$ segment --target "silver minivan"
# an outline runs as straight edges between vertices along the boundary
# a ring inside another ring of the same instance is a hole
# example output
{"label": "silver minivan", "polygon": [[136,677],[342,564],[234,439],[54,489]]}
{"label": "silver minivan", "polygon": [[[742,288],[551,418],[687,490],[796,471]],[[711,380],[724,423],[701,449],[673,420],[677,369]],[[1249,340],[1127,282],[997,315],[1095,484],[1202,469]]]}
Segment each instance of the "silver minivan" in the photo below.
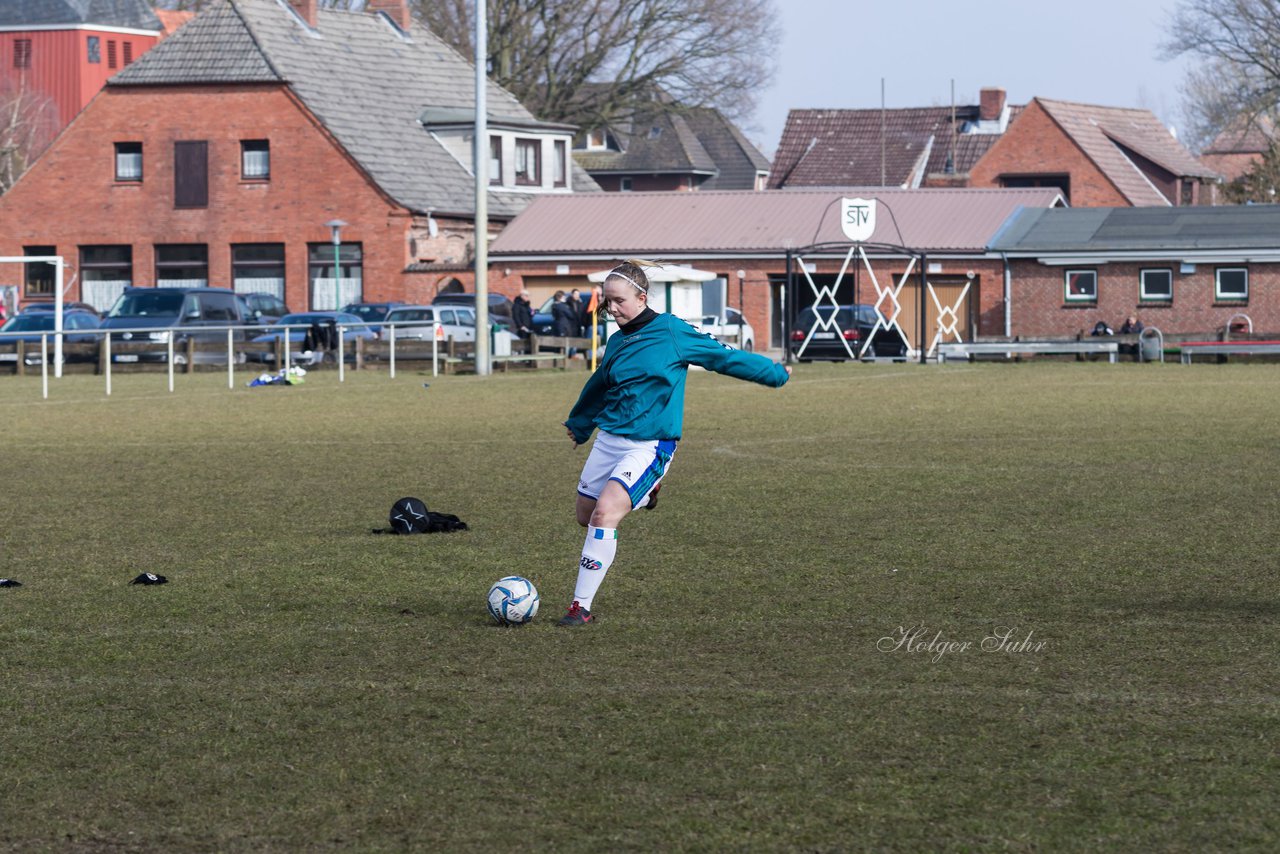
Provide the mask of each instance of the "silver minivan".
{"label": "silver minivan", "polygon": [[396,340],[430,340],[434,332],[434,324],[438,322],[442,327],[442,336],[444,340],[452,339],[459,342],[473,342],[475,338],[475,313],[472,308],[442,305],[412,305],[393,307],[382,321],[381,339],[386,340],[390,339],[389,326],[394,324]]}

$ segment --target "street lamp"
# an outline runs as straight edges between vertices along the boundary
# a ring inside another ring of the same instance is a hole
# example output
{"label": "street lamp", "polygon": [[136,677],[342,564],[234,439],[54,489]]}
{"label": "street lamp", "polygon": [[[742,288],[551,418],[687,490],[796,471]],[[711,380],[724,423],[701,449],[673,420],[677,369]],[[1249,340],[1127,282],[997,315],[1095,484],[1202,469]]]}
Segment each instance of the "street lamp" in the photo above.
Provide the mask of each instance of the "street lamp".
{"label": "street lamp", "polygon": [[331,238],[334,249],[335,313],[341,309],[340,288],[340,260],[341,228],[349,224],[339,219],[334,219],[324,224],[331,229]]}

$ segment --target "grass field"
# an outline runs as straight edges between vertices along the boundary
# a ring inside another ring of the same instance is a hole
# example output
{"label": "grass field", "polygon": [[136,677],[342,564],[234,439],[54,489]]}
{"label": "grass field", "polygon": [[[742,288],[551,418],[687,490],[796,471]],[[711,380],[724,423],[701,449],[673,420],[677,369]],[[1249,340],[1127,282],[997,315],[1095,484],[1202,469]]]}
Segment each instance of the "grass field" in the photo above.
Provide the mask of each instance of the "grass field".
{"label": "grass field", "polygon": [[[38,378],[0,378],[1,476],[5,497],[0,572],[25,586],[0,590],[0,849],[20,851],[495,850],[1273,851],[1280,842],[1278,510],[1280,373],[1275,366],[1051,364],[802,367],[779,392],[701,373],[690,376],[685,435],[657,511],[630,517],[595,609],[600,622],[574,631],[554,627],[572,591],[582,534],[571,513],[583,448],[573,452],[559,425],[586,375],[580,372],[444,378],[313,372],[302,387],[226,390],[224,374],[184,375],[169,395],[161,375],[117,375],[110,399],[94,376],[65,377],[42,402]],[[482,600],[491,581],[516,571],[541,588],[543,614],[522,630],[491,627]],[[463,518],[471,532],[406,538],[370,535],[403,494]],[[142,570],[168,575],[165,587],[127,585]]]}

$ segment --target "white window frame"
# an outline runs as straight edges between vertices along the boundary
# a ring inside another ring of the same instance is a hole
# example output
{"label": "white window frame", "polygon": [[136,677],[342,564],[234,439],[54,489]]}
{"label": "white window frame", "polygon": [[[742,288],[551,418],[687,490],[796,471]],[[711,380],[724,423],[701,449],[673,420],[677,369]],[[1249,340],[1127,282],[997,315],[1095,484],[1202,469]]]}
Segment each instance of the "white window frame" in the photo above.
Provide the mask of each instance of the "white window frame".
{"label": "white window frame", "polygon": [[[113,146],[114,156],[114,181],[124,183],[140,183],[143,179],[143,146],[142,142],[127,141],[115,142]],[[137,146],[137,151],[122,152],[119,147],[123,145]]]}
{"label": "white window frame", "polygon": [[[1249,292],[1248,267],[1242,266],[1231,266],[1215,268],[1215,301],[1247,301]],[[1221,277],[1224,272],[1239,272],[1244,274],[1244,288],[1243,293],[1224,293],[1221,284]]]}
{"label": "white window frame", "polygon": [[271,153],[269,140],[261,139],[241,140],[241,180],[256,181],[269,181],[271,176]]}
{"label": "white window frame", "polygon": [[[1173,298],[1173,268],[1145,268],[1140,270],[1140,300],[1156,302],[1171,302]],[[1148,291],[1147,282],[1148,273],[1155,273],[1162,274],[1168,277],[1168,294],[1153,294]]]}
{"label": "white window frame", "polygon": [[586,133],[585,140],[585,149],[589,151],[599,151],[608,150],[608,134],[607,129],[600,127],[591,130]]}
{"label": "white window frame", "polygon": [[[1079,303],[1084,302],[1095,303],[1098,299],[1098,274],[1096,269],[1069,269],[1064,271],[1064,298],[1067,303]],[[1086,274],[1093,277],[1093,286],[1091,294],[1071,294],[1071,283],[1072,277]]]}

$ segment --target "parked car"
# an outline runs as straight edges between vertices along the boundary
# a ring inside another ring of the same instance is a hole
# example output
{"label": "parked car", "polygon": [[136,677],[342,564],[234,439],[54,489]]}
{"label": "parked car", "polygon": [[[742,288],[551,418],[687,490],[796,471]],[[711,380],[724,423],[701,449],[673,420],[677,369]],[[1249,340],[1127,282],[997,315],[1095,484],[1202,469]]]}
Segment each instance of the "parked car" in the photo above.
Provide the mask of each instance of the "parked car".
{"label": "parked car", "polygon": [[442,325],[443,338],[463,342],[475,341],[475,314],[471,308],[439,305],[419,306],[399,306],[391,310],[385,317],[380,338],[388,338],[388,325],[395,324],[395,340],[430,340],[434,333],[433,324],[437,322]]}
{"label": "parked car", "polygon": [[[504,295],[490,293],[488,297],[490,322],[509,328],[514,327],[512,301]],[[476,305],[476,295],[472,293],[452,293],[437,295],[431,304],[435,306],[454,306],[470,308],[474,313]]]}
{"label": "parked car", "polygon": [[[839,332],[833,329],[818,329],[806,345],[801,348],[819,316],[811,305],[801,311],[791,333],[791,353],[802,362],[813,360],[848,360],[850,350],[856,359],[864,343],[875,328],[878,316],[873,306],[867,304],[839,305],[836,322]],[[906,353],[906,344],[896,331],[879,329],[865,355],[869,357],[903,357]],[[835,308],[829,304],[818,307],[823,319],[830,319]],[[840,339],[848,343],[848,351]]]}
{"label": "parked car", "polygon": [[[27,302],[21,308],[18,314],[41,313],[56,313],[55,303],[51,301],[43,301],[39,302]],[[85,302],[63,302],[63,309],[64,313],[74,310],[88,312],[97,317],[101,317],[96,308]]]}
{"label": "parked car", "polygon": [[323,354],[320,349],[311,347],[313,343],[322,345],[326,342],[308,342],[308,334],[313,338],[321,338],[331,334],[328,329],[344,326],[344,339],[348,341],[359,338],[374,340],[377,336],[366,327],[362,319],[355,313],[327,311],[288,314],[281,318],[277,326],[290,328],[275,329],[253,338],[247,352],[248,358],[255,361],[273,362],[278,341],[287,336],[290,361],[305,361],[318,362]]}
{"label": "parked car", "polygon": [[288,307],[283,300],[273,294],[261,292],[238,294],[241,305],[241,310],[245,323],[249,325],[273,324],[279,322],[280,318],[291,313]]}
{"label": "parked car", "polygon": [[[27,345],[23,361],[27,365],[39,365],[42,361],[40,346],[43,333],[54,332],[56,317],[53,311],[22,312],[0,326],[0,345],[6,350],[20,340]],[[93,345],[97,343],[99,335],[87,334],[76,330],[93,330],[99,328],[100,320],[95,312],[71,308],[66,308],[63,314],[64,344]],[[95,346],[74,352],[64,351],[64,361],[93,361],[97,358]],[[0,362],[15,362],[17,358],[16,347],[14,352],[0,352]],[[50,349],[54,348],[54,341],[51,335],[48,340]]]}
{"label": "parked car", "polygon": [[[192,340],[207,347],[196,351],[196,362],[226,364],[227,326],[239,327],[244,321],[239,300],[234,292],[225,288],[127,287],[102,322],[101,328],[124,331],[111,333],[112,363],[145,362],[165,362],[167,350],[159,348],[136,352],[116,352],[117,345],[146,343],[163,344],[173,337],[175,364],[186,364],[186,343]],[[232,329],[233,341],[243,341],[245,336],[243,329]]]}
{"label": "parked car", "polygon": [[403,301],[387,301],[383,302],[368,302],[350,303],[342,308],[342,312],[356,315],[361,321],[370,324],[369,330],[376,335],[380,332],[380,326],[378,325],[392,308],[404,305]]}
{"label": "parked car", "polygon": [[737,309],[725,308],[721,315],[704,315],[698,325],[700,330],[719,340],[729,339],[725,343],[748,352],[754,352],[755,337],[753,329]]}

